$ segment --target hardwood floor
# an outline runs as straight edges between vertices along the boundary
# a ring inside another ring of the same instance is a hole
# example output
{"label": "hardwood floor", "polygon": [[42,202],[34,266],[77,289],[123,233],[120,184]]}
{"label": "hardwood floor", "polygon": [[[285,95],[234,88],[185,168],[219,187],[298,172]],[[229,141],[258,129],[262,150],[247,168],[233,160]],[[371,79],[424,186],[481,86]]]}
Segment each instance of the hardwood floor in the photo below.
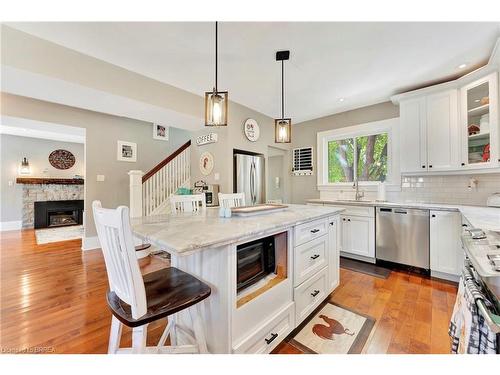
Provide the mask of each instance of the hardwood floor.
{"label": "hardwood floor", "polygon": [[[99,250],[82,252],[80,240],[69,241],[37,246],[33,230],[0,232],[1,266],[1,307],[0,344],[2,353],[15,352],[72,353],[105,353],[107,349],[111,315],[105,301],[105,295],[108,285],[102,254]],[[341,268],[341,284],[330,298],[335,302],[374,317],[377,321],[364,349],[365,353],[449,353],[447,328],[456,293],[456,287],[448,283],[393,271],[387,280],[347,270]],[[144,274],[168,265],[156,258],[147,258],[140,263]],[[164,321],[149,325],[148,346],[156,343],[165,325]],[[283,342],[275,349],[276,353],[301,353],[297,349]],[[123,345],[130,345],[130,330],[124,329]]]}

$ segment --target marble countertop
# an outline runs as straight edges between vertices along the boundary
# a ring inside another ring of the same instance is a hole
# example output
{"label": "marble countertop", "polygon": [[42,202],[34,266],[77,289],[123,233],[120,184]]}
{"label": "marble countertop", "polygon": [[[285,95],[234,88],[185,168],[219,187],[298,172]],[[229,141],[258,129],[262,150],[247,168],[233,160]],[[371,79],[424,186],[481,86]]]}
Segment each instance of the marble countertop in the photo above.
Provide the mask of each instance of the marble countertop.
{"label": "marble countertop", "polygon": [[344,206],[345,205],[372,206],[397,207],[414,208],[453,211],[459,211],[473,227],[485,230],[500,232],[500,208],[492,207],[448,204],[432,203],[408,202],[389,202],[367,201],[351,201],[335,200],[313,199],[309,199],[307,203],[313,203]]}
{"label": "marble countertop", "polygon": [[248,239],[249,241],[261,234],[277,230],[286,229],[299,224],[330,216],[341,212],[343,208],[323,206],[295,205],[290,204],[286,210],[246,217],[236,216],[229,218],[218,218],[218,208],[209,208],[198,213],[188,213],[148,216],[131,219],[133,233],[138,237],[176,255],[188,255],[196,251],[222,246]]}

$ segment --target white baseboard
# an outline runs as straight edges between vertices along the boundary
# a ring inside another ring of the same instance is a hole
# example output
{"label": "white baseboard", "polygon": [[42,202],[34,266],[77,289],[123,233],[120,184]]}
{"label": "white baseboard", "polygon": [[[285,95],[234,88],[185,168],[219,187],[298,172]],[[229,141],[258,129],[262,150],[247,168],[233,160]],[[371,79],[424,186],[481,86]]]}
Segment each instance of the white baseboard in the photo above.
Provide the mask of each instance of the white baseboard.
{"label": "white baseboard", "polygon": [[21,228],[22,230],[22,221],[20,220],[18,221],[12,221],[0,222],[0,231],[20,230]]}
{"label": "white baseboard", "polygon": [[100,248],[100,245],[99,240],[97,236],[93,236],[91,237],[83,237],[82,242],[82,250],[85,251],[89,250],[98,249]]}

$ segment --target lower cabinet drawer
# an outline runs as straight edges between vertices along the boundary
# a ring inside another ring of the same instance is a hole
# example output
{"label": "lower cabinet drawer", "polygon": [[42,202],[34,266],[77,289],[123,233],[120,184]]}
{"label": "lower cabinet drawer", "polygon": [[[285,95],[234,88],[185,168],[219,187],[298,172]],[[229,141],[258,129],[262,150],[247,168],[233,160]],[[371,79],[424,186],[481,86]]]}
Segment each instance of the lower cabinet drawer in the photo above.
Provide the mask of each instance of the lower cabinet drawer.
{"label": "lower cabinet drawer", "polygon": [[296,326],[298,326],[327,296],[329,288],[328,287],[328,267],[326,267],[320,271],[294,290],[294,298],[296,310]]}
{"label": "lower cabinet drawer", "polygon": [[232,352],[239,354],[250,354],[269,353],[290,333],[295,326],[294,321],[294,303],[292,302],[286,307],[268,321],[253,334],[235,345]]}
{"label": "lower cabinet drawer", "polygon": [[295,260],[294,265],[294,286],[298,286],[316,273],[321,269],[327,265],[327,260],[328,236],[324,235],[306,243],[295,247],[294,252],[295,252],[294,257]]}

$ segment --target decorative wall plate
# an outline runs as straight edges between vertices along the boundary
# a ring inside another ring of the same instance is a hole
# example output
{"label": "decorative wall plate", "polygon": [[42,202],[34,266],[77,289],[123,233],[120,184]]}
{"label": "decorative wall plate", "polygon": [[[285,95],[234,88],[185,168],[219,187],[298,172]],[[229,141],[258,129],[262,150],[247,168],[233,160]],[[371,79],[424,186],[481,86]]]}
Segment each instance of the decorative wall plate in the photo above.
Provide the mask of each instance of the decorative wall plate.
{"label": "decorative wall plate", "polygon": [[214,160],[213,155],[209,152],[203,152],[200,157],[200,165],[199,165],[201,173],[204,175],[208,175],[212,172],[214,165]]}
{"label": "decorative wall plate", "polygon": [[75,163],[75,157],[70,151],[59,149],[54,151],[50,154],[48,158],[49,162],[53,167],[57,169],[64,170],[71,168]]}
{"label": "decorative wall plate", "polygon": [[258,124],[256,120],[250,118],[245,121],[244,126],[244,132],[247,139],[252,142],[256,142],[259,138],[260,134],[260,129]]}

